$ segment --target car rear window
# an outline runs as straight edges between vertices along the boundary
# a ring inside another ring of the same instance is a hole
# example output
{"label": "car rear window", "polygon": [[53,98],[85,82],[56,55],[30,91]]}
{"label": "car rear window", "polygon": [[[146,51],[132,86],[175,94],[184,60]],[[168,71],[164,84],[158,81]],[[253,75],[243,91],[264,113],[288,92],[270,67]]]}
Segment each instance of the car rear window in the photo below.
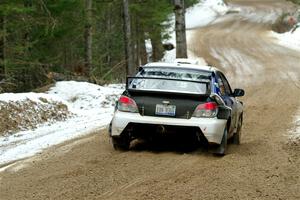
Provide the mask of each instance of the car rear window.
{"label": "car rear window", "polygon": [[147,68],[142,69],[137,75],[136,78],[132,78],[128,84],[128,88],[132,90],[141,90],[158,91],[162,91],[180,93],[205,94],[209,93],[208,92],[209,85],[211,78],[211,72],[207,71],[196,70],[190,69],[164,68],[157,68],[159,67],[151,68]]}

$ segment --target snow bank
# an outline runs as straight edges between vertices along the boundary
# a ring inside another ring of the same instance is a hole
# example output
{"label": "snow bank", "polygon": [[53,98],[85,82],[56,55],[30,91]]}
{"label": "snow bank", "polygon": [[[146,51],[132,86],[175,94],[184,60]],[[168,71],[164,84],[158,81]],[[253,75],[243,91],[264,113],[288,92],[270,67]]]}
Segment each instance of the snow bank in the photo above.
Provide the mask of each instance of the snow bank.
{"label": "snow bank", "polygon": [[[292,31],[281,34],[277,33],[272,31],[270,34],[277,39],[279,44],[286,47],[299,51],[300,51],[300,28],[297,28],[294,32],[292,29]],[[297,25],[300,26],[300,24]]]}
{"label": "snow bank", "polygon": [[90,115],[108,112],[112,112],[114,104],[123,88],[117,85],[112,85],[104,87],[97,85],[85,82],[64,81],[62,82],[58,82],[55,87],[51,88],[48,94],[55,96],[59,96],[67,104],[70,111],[79,115]]}
{"label": "snow bank", "polygon": [[63,121],[68,117],[72,115],[68,110],[67,106],[59,100],[52,100],[55,99],[48,95],[31,93],[29,94],[6,94],[0,95],[0,136],[5,135],[12,134],[18,131],[32,129],[36,128],[38,124],[45,123],[51,124],[57,121]]}
{"label": "snow bank", "polygon": [[[300,51],[300,24],[297,24],[298,28],[288,32],[280,34],[272,31],[270,34],[271,36],[276,38],[278,43],[279,44],[288,48],[298,51]],[[299,142],[300,140],[300,110],[299,113],[295,120],[295,127],[290,131],[290,135],[289,136],[292,142]]]}
{"label": "snow bank", "polygon": [[214,21],[214,20],[220,16],[225,15],[228,11],[229,10],[227,6],[224,2],[223,0],[203,0],[205,1],[201,1],[197,4],[191,8],[187,9],[186,14],[186,28],[189,29],[193,29],[198,27],[205,26],[209,24]]}
{"label": "snow bank", "polygon": [[[297,28],[285,33],[278,33],[271,31],[270,34],[271,37],[275,37],[278,44],[297,51],[300,51],[300,23],[298,23],[297,26],[299,28]],[[290,135],[289,136],[292,142],[299,142],[300,140],[300,110],[299,113],[295,120],[295,127],[290,131]]]}
{"label": "snow bank", "polygon": [[[192,39],[192,33],[187,29],[194,29],[198,27],[202,27],[207,25],[213,22],[214,21],[220,16],[225,15],[228,10],[228,8],[226,4],[225,4],[223,0],[203,0],[198,3],[191,8],[187,9],[185,19],[186,17],[187,41],[189,41],[191,37]],[[168,43],[170,43],[176,46],[175,22],[175,17],[176,16],[172,15],[169,20],[171,24],[170,28],[166,32],[171,33],[169,39],[163,42]],[[176,49],[174,49],[170,51],[166,51],[162,61],[167,62],[173,62],[176,58]],[[202,58],[198,58],[194,56],[192,52],[188,50],[188,57],[191,58],[201,60],[200,63],[205,63],[205,62]]]}
{"label": "snow bank", "polygon": [[50,94],[36,93],[4,93],[0,94],[0,101],[9,103],[10,102],[15,102],[20,101],[29,100],[40,103],[45,103],[40,100],[42,99],[47,99],[51,101],[58,101],[58,102],[62,100],[61,98],[54,96],[48,95]]}
{"label": "snow bank", "polygon": [[[109,85],[104,87],[89,83],[83,82],[65,81],[63,82],[59,82],[46,94],[27,93],[17,94],[0,94],[1,101],[6,102],[23,102],[22,100],[30,99],[38,105],[44,104],[44,101],[51,102],[62,102],[73,115],[64,121],[56,122],[52,124],[46,123],[40,124],[31,130],[21,131],[14,134],[0,137],[0,165],[16,160],[31,156],[50,146],[99,130],[107,126],[111,119],[114,109],[115,102],[124,89],[124,85]],[[44,100],[41,101],[41,96]]]}

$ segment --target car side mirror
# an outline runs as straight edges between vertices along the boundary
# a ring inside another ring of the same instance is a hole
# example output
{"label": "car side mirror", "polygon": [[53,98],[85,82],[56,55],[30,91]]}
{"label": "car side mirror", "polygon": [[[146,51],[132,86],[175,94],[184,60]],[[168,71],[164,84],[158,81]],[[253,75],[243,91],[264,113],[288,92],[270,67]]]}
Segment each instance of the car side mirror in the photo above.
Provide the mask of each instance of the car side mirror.
{"label": "car side mirror", "polygon": [[245,95],[245,91],[242,89],[235,89],[233,93],[233,96],[236,97],[241,97]]}

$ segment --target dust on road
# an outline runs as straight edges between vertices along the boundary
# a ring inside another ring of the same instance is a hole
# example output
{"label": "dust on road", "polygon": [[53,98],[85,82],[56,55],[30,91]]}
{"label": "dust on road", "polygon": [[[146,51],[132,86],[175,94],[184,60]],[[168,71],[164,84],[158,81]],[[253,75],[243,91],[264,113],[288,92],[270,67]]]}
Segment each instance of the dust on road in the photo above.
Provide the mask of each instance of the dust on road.
{"label": "dust on road", "polygon": [[[33,158],[16,164],[0,174],[0,199],[286,199],[293,200],[300,199],[300,155],[300,147],[298,143],[288,144],[288,131],[293,125],[293,117],[297,112],[300,105],[299,99],[300,91],[297,85],[300,79],[300,53],[278,46],[266,33],[271,27],[266,23],[262,24],[234,14],[221,22],[195,31],[195,36],[190,46],[197,55],[205,57],[209,62],[222,68],[229,77],[234,87],[243,86],[247,92],[244,100],[246,108],[242,142],[241,146],[229,145],[229,154],[224,157],[215,157],[208,153],[199,151],[187,153],[164,151],[159,152],[143,151],[119,152],[113,150],[106,132],[99,133],[52,148]],[[242,1],[242,5],[249,7],[253,10],[270,8],[277,10],[294,8],[289,6],[284,7],[283,1],[269,0],[267,1]],[[233,1],[238,5],[241,1]]]}

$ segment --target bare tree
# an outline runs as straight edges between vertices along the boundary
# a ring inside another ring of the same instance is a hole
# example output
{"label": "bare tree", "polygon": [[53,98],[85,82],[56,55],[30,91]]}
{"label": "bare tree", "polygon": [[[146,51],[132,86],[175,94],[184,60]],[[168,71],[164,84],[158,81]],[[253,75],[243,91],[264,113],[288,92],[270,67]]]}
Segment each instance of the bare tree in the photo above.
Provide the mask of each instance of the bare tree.
{"label": "bare tree", "polygon": [[176,24],[175,22],[176,38],[176,57],[179,58],[187,58],[187,49],[186,34],[185,17],[185,13],[184,0],[174,0],[174,4],[175,6],[174,10],[175,14],[175,18]]}
{"label": "bare tree", "polygon": [[84,34],[85,41],[85,55],[84,59],[85,61],[84,66],[85,64],[85,74],[89,76],[91,71],[92,61],[92,1],[94,0],[85,0],[86,8],[86,16],[85,35]]}
{"label": "bare tree", "polygon": [[129,9],[129,4],[128,0],[123,0],[124,18],[124,22],[125,42],[125,46],[126,64],[126,72],[128,76],[130,76],[134,75],[136,71],[135,66],[132,43],[131,23]]}

